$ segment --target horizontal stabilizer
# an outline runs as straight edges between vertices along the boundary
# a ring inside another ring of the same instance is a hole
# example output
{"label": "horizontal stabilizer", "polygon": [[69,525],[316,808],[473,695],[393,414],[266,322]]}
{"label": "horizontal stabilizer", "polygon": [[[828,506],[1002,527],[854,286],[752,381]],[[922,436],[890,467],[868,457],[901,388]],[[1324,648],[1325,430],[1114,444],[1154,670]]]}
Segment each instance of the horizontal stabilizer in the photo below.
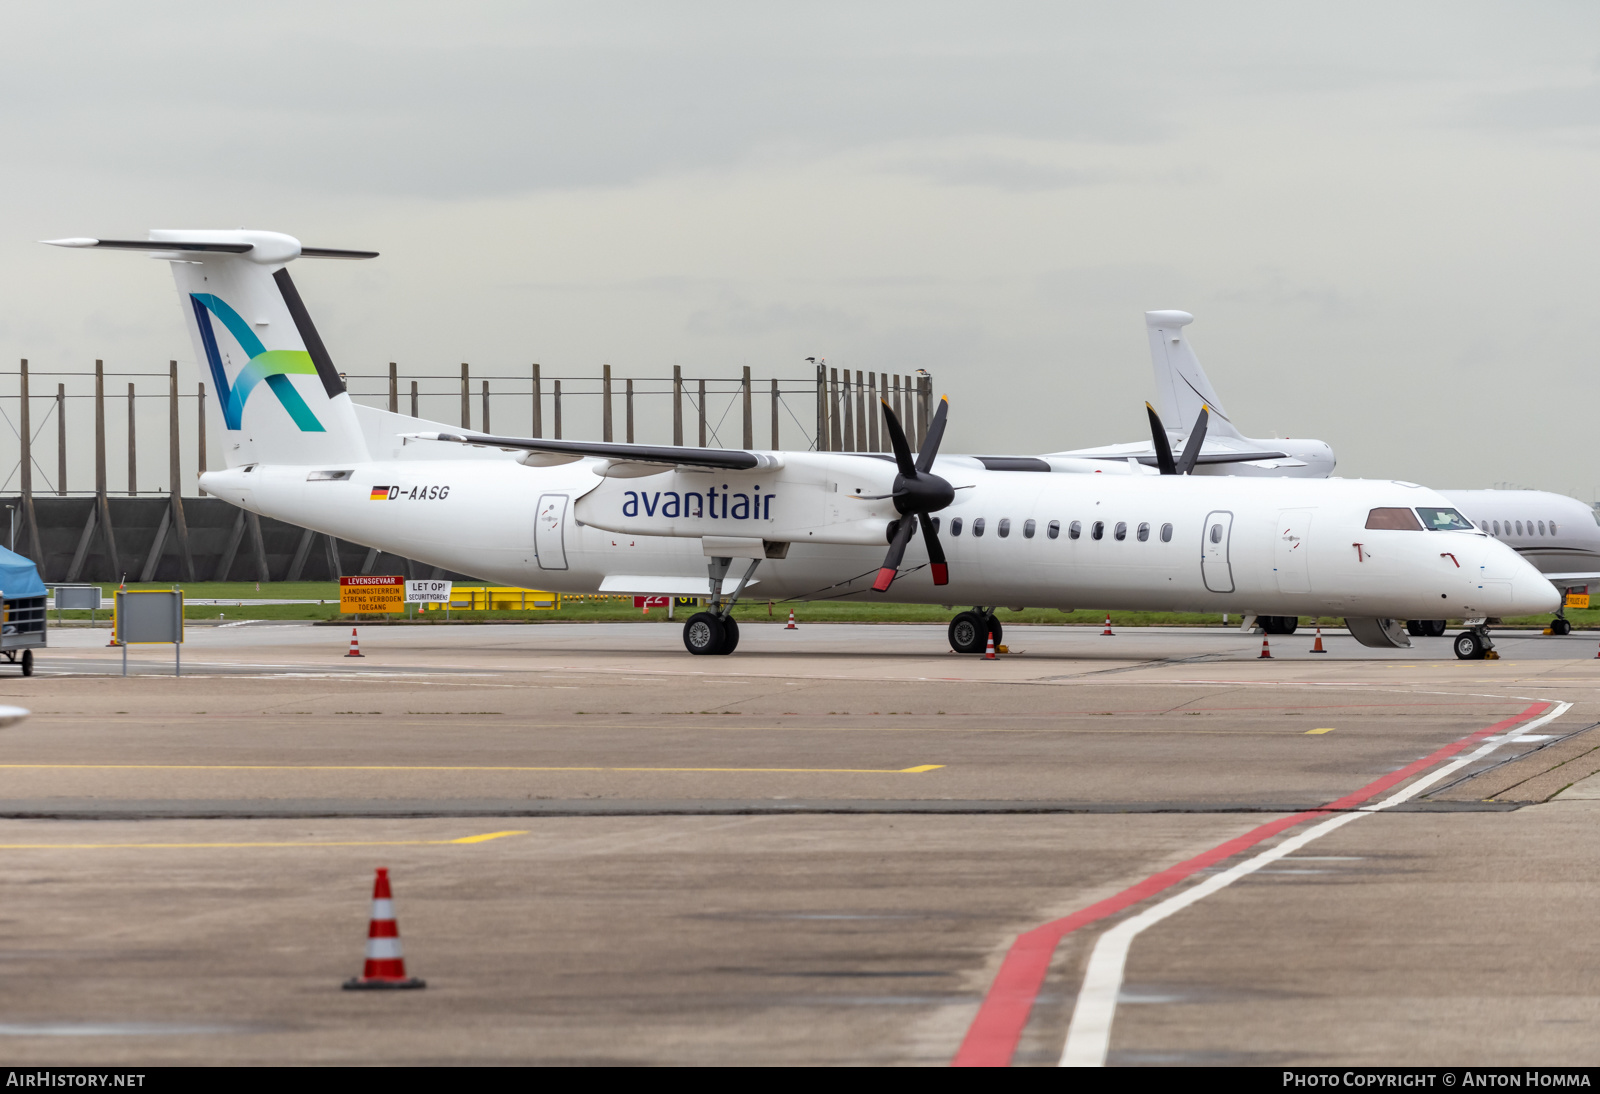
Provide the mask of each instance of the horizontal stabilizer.
{"label": "horizontal stabilizer", "polygon": [[[47,245],[74,248],[101,248],[157,252],[180,252],[246,254],[256,249],[253,243],[168,240],[114,240],[90,238],[69,238],[43,241]],[[358,260],[378,257],[379,252],[328,248],[300,247],[300,257]]]}
{"label": "horizontal stabilizer", "polygon": [[[1201,453],[1195,460],[1195,464],[1204,465],[1249,462],[1264,460],[1284,460],[1290,458],[1287,453],[1279,451],[1259,451],[1255,452],[1223,452]],[[1159,459],[1155,454],[1141,455],[1120,454],[1089,456],[1084,458],[1096,459],[1121,462],[1131,458],[1146,466],[1159,466]]]}
{"label": "horizontal stabilizer", "polygon": [[470,433],[440,433],[402,433],[402,439],[436,441],[568,456],[575,458],[589,457],[646,464],[711,468],[723,470],[755,470],[782,466],[782,460],[772,455],[740,450],[572,441],[509,437]]}

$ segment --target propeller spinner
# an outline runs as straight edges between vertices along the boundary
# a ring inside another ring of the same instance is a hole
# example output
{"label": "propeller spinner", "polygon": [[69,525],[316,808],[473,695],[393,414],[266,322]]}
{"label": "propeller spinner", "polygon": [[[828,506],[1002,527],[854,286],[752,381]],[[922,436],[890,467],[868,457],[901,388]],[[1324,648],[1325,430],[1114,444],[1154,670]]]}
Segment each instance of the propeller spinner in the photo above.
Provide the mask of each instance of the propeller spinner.
{"label": "propeller spinner", "polygon": [[934,585],[948,585],[948,566],[931,514],[947,507],[954,499],[954,489],[948,481],[930,471],[942,439],[948,412],[948,398],[943,396],[931,422],[922,447],[914,462],[903,429],[888,402],[881,400],[887,430],[899,471],[890,496],[903,518],[897,522],[886,557],[873,585],[874,591],[883,592],[890,588],[911,538],[919,525],[925,538]]}

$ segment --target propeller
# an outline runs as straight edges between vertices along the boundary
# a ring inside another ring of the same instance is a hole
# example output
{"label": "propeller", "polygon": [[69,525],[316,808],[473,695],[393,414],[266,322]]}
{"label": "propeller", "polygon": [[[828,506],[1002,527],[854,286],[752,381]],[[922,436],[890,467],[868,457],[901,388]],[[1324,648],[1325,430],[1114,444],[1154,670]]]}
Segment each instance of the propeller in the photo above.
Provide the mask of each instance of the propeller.
{"label": "propeller", "polygon": [[890,497],[903,517],[896,522],[887,554],[873,586],[874,591],[883,592],[890,588],[912,536],[920,526],[927,548],[934,585],[948,585],[948,566],[931,515],[947,507],[954,500],[954,489],[948,481],[930,472],[948,419],[948,398],[941,398],[921,449],[914,462],[900,422],[887,401],[881,400],[885,422],[898,470]]}
{"label": "propeller", "polygon": [[1203,405],[1181,455],[1175,460],[1162,422],[1154,408],[1147,401],[1146,405],[1159,472],[1163,475],[1187,475],[1192,473],[1198,459],[1207,431],[1210,407]]}

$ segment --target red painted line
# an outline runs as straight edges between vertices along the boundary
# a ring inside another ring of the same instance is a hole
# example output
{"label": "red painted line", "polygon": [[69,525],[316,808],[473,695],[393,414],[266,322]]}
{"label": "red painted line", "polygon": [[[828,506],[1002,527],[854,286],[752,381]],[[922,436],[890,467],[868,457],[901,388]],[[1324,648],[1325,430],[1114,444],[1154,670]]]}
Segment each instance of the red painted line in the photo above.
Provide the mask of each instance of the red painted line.
{"label": "red painted line", "polygon": [[1058,945],[1067,934],[1108,917],[1169,888],[1209,866],[1245,850],[1307,820],[1328,812],[1354,808],[1423,770],[1445,760],[1486,737],[1535,718],[1552,708],[1550,703],[1536,702],[1520,713],[1471,734],[1322,807],[1272,821],[1147,878],[1109,898],[1019,935],[1011,946],[951,1065],[960,1067],[1009,1066]]}

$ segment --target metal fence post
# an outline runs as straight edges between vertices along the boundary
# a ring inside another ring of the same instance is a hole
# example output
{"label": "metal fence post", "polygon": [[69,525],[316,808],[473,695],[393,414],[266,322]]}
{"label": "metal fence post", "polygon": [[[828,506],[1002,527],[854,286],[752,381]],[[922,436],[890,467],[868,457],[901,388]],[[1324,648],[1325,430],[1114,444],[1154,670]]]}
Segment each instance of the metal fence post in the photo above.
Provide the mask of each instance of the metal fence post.
{"label": "metal fence post", "polygon": [[490,414],[490,386],[488,380],[482,380],[481,385],[481,398],[482,404],[481,431],[486,434],[492,432]]}
{"label": "metal fence post", "polygon": [[135,432],[136,428],[135,409],[135,387],[134,383],[128,383],[128,496],[136,496],[137,492],[136,477],[136,455]]}
{"label": "metal fence post", "polygon": [[179,548],[180,572],[184,580],[193,582],[195,578],[194,570],[181,494],[181,464],[178,371],[176,360],[170,360],[169,365],[169,492],[172,511],[172,520]]}
{"label": "metal fence post", "polygon": [[470,389],[469,368],[467,363],[463,362],[461,366],[461,425],[463,429],[471,430],[470,413]]}
{"label": "metal fence post", "polygon": [[681,366],[673,366],[673,445],[678,446],[683,446],[683,410],[682,405],[683,383]]}
{"label": "metal fence post", "polygon": [[[197,459],[197,474],[203,476],[207,469],[207,451],[205,401],[206,394],[204,382],[198,384],[197,403],[198,412],[197,417],[198,446]],[[198,494],[202,497],[207,495],[203,489],[199,489]]]}
{"label": "metal fence post", "polygon": [[614,437],[611,366],[603,363],[602,370],[602,440],[608,443],[613,441]]}
{"label": "metal fence post", "polygon": [[839,381],[837,368],[830,369],[828,406],[829,414],[829,451],[843,451],[843,441],[840,424]]}
{"label": "metal fence post", "polygon": [[532,426],[531,435],[535,438],[542,438],[542,387],[539,363],[532,363]]}
{"label": "metal fence post", "polygon": [[56,414],[58,422],[58,475],[57,490],[58,496],[65,496],[67,492],[67,428],[65,420],[65,385],[59,382],[56,398]]}
{"label": "metal fence post", "polygon": [[753,393],[750,366],[744,366],[742,370],[742,414],[743,418],[742,447],[747,450],[754,448],[752,407]]}
{"label": "metal fence post", "polygon": [[553,383],[553,397],[554,439],[562,439],[562,402],[561,381],[556,379]]}
{"label": "metal fence post", "polygon": [[389,412],[399,414],[399,393],[397,369],[397,362],[389,362]]}
{"label": "metal fence post", "polygon": [[634,443],[635,437],[634,394],[634,381],[630,378],[625,381],[625,419],[626,443]]}
{"label": "metal fence post", "polygon": [[866,423],[868,427],[868,451],[875,452],[881,452],[879,440],[879,416],[878,409],[877,373],[869,373],[867,378],[868,386],[866,402]]}
{"label": "metal fence post", "polygon": [[815,449],[820,452],[828,450],[828,422],[826,380],[826,367],[818,363],[816,367],[816,405],[817,412]]}
{"label": "metal fence post", "polygon": [[418,382],[414,380],[410,382],[410,413],[412,417],[419,417],[419,399]]}
{"label": "metal fence post", "polygon": [[707,419],[706,396],[706,381],[702,378],[698,383],[698,445],[703,448],[707,446]]}
{"label": "metal fence post", "polygon": [[771,379],[771,449],[775,451],[780,450],[779,435],[779,414],[780,402],[779,383],[777,379]]}

